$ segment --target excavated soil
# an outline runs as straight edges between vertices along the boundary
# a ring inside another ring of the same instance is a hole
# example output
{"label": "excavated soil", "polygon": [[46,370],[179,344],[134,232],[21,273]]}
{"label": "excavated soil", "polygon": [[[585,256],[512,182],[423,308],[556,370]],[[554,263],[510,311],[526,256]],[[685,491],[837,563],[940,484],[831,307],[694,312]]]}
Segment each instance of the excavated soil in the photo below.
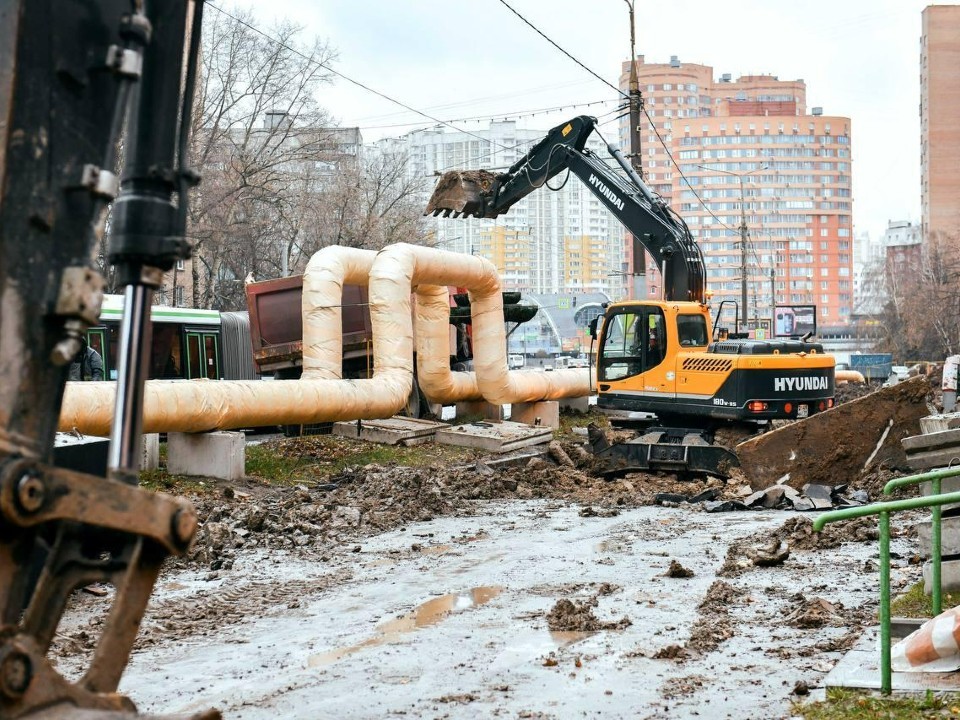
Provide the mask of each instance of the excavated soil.
{"label": "excavated soil", "polygon": [[619,630],[629,627],[633,622],[626,616],[614,621],[600,621],[593,612],[598,603],[596,596],[581,602],[575,601],[566,598],[558,600],[546,615],[548,626],[551,631],[570,632],[591,632],[605,630]]}
{"label": "excavated soil", "polygon": [[853,487],[864,473],[874,467],[894,470],[908,470],[901,442],[903,438],[920,433],[919,418],[929,414],[928,404],[933,398],[933,387],[925,377],[918,377],[840,404],[832,410],[815,415],[808,420],[787,425],[741,444],[736,450],[744,472],[754,489],[762,489],[779,482],[799,489],[806,483],[834,484],[848,481]]}

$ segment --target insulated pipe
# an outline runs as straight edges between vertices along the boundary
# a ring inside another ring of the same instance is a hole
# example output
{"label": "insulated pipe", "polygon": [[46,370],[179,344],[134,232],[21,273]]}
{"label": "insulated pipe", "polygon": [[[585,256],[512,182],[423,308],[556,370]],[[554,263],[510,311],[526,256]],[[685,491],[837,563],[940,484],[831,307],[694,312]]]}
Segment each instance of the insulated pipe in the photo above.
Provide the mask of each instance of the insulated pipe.
{"label": "insulated pipe", "polygon": [[303,278],[302,314],[303,318],[302,361],[302,379],[340,379],[342,375],[343,333],[342,322],[343,284],[367,286],[370,271],[377,251],[337,246],[329,246],[315,253],[307,264]]}
{"label": "insulated pipe", "polygon": [[[479,257],[402,244],[385,247],[375,258],[369,274],[371,322],[374,340],[374,377],[368,380],[304,379],[296,381],[148,381],[144,388],[144,432],[193,432],[279,424],[299,424],[389,417],[404,408],[413,386],[413,323],[410,306],[411,288],[421,285],[455,285],[467,287],[471,295],[477,386],[485,400],[497,404],[583,396],[589,393],[588,370],[569,370],[546,373],[508,371],[500,282],[493,264]],[[58,429],[107,436],[112,423],[116,382],[71,382],[66,385]],[[312,372],[329,375],[340,372],[340,363],[330,359],[329,326],[318,329],[310,322]],[[328,255],[343,262],[343,274],[330,274],[327,285],[355,278],[367,255],[331,248]],[[316,310],[341,305],[340,299],[329,295],[317,300],[306,286],[304,307]],[[426,315],[422,326],[427,333],[447,332],[448,319]],[[457,389],[450,392],[471,392],[469,380],[454,380]],[[335,352],[340,353],[341,331]],[[444,343],[445,363],[450,355]],[[329,323],[340,332],[339,323]]]}
{"label": "insulated pipe", "polygon": [[838,383],[854,382],[859,383],[865,383],[865,378],[859,371],[849,370],[835,370],[835,382]]}
{"label": "insulated pipe", "polygon": [[[320,251],[310,261],[304,283],[304,378],[296,381],[149,381],[144,385],[144,432],[193,432],[281,424],[302,424],[358,419],[375,419],[393,416],[405,406],[413,384],[413,350],[412,327],[406,337],[398,337],[398,326],[390,318],[397,310],[370,297],[371,324],[374,338],[374,378],[367,380],[339,380],[342,370],[342,333],[341,312],[343,284],[365,284],[376,252],[331,246]],[[109,436],[112,420],[116,383],[69,382],[66,387],[59,423],[60,431],[78,430],[91,435]],[[390,338],[386,352],[376,338]],[[405,312],[408,327],[410,315],[408,295]]]}
{"label": "insulated pipe", "polygon": [[450,369],[450,316],[449,293],[447,286],[422,284],[416,288],[415,334],[417,355],[417,369],[419,386],[429,401],[437,403],[451,403],[462,401],[482,399],[474,372],[455,372]]}
{"label": "insulated pipe", "polygon": [[[209,381],[205,380],[180,381],[152,380],[145,383],[143,433],[168,432],[204,432],[213,430],[286,424],[295,425],[353,419],[378,419],[394,415],[405,406],[412,387],[412,362],[408,361],[408,370],[379,366],[372,380]],[[61,431],[77,430],[86,434],[101,436],[110,435],[116,382],[69,382],[64,396],[59,425]]]}
{"label": "insulated pipe", "polygon": [[[405,309],[409,319],[409,296],[411,289],[424,284],[449,284],[466,287],[470,293],[473,334],[474,361],[478,389],[485,400],[496,405],[585,396],[589,394],[589,370],[579,369],[550,372],[508,371],[501,285],[495,268],[486,258],[400,243],[389,246],[378,254],[370,274],[370,295],[385,305]],[[402,329],[403,333],[412,332],[412,321],[407,320]],[[396,322],[404,323],[403,313],[397,313]]]}

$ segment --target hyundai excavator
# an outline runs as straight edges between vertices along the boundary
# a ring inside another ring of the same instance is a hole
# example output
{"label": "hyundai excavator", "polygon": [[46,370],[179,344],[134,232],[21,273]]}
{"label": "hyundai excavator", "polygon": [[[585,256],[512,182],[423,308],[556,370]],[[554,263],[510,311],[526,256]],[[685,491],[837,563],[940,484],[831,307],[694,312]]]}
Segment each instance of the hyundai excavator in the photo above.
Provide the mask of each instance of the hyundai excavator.
{"label": "hyundai excavator", "polygon": [[611,445],[597,428],[590,433],[593,451],[605,461],[608,475],[631,470],[663,470],[724,475],[739,464],[735,453],[713,442],[716,431],[726,426],[746,424],[758,431],[772,420],[803,418],[834,406],[834,357],[823,353],[822,345],[802,339],[754,340],[739,332],[727,333],[712,321],[707,298],[704,257],[685,222],[649,188],[616,147],[608,143],[606,147],[622,174],[585,146],[597,123],[593,117],[579,116],[553,129],[505,172],[453,171],[441,175],[424,214],[460,217],[496,218],[565,169],[574,174],[648,251],[662,273],[662,300],[609,303],[590,331],[597,338],[596,367],[597,407],[624,425],[643,416],[644,434],[628,442]]}

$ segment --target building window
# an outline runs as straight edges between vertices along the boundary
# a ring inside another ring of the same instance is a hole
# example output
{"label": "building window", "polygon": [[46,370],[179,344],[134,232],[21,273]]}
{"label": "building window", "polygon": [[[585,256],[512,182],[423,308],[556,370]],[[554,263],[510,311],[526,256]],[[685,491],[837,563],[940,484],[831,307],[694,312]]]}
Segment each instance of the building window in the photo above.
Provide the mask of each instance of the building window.
{"label": "building window", "polygon": [[829,308],[827,307],[822,307],[821,310],[821,316],[824,317],[828,317],[829,315]]}
{"label": "building window", "polygon": [[184,286],[176,286],[174,289],[174,306],[179,307],[184,306]]}
{"label": "building window", "polygon": [[175,264],[176,270],[180,271],[184,270],[184,260],[182,259],[178,259]]}
{"label": "building window", "polygon": [[829,229],[827,228],[821,228],[820,232],[820,236],[823,237],[828,237],[829,235]]}

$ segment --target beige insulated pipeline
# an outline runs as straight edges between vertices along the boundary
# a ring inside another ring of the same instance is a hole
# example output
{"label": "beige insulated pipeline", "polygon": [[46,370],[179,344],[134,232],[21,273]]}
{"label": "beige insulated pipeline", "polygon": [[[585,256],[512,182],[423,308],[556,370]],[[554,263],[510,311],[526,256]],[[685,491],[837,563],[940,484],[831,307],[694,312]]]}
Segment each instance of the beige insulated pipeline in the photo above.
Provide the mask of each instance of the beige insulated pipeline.
{"label": "beige insulated pipeline", "polygon": [[[478,388],[484,399],[493,404],[502,404],[587,396],[590,391],[588,369],[549,372],[509,371],[507,365],[506,339],[500,281],[495,266],[481,257],[397,243],[386,248],[378,254],[370,274],[370,296],[386,306],[404,307],[408,315],[397,314],[397,321],[402,322],[409,317],[409,296],[411,289],[423,285],[453,285],[466,287],[470,291],[473,332],[474,360]],[[439,334],[440,314],[430,314],[418,319],[418,333],[428,332],[435,338]],[[443,334],[449,322],[447,308],[442,318]],[[401,329],[404,334],[413,329],[411,321]],[[443,344],[445,363],[449,358],[448,345]],[[436,367],[437,359],[431,358],[430,365]],[[468,380],[463,380],[459,389],[463,389]],[[430,329],[421,326],[430,323]]]}
{"label": "beige insulated pipeline", "polygon": [[[144,396],[144,432],[192,432],[280,424],[297,424],[390,417],[404,408],[412,388],[413,366],[413,333],[399,338],[400,325],[389,317],[397,313],[396,308],[369,300],[374,341],[374,378],[367,380],[338,380],[341,371],[342,331],[339,321],[343,282],[362,284],[374,252],[331,246],[320,251],[330,271],[325,272],[311,259],[314,270],[304,284],[304,321],[304,379],[281,381],[147,381]],[[113,416],[116,382],[67,382],[58,428],[63,431],[75,429],[90,435],[108,436]],[[391,341],[386,353],[377,343],[377,338],[389,337]],[[405,310],[406,326],[410,324],[409,294]],[[321,379],[306,378],[308,357],[311,373]]]}
{"label": "beige insulated pipeline", "polygon": [[343,336],[342,325],[343,284],[367,286],[371,267],[376,256],[376,251],[335,246],[329,246],[313,254],[304,272],[302,310],[303,317],[302,360],[302,379],[340,379],[342,375]]}
{"label": "beige insulated pipeline", "polygon": [[453,403],[461,401],[482,399],[474,372],[455,372],[450,369],[450,328],[449,319],[450,311],[448,286],[422,284],[416,287],[415,336],[417,355],[417,369],[419,386],[429,401],[437,403]]}

